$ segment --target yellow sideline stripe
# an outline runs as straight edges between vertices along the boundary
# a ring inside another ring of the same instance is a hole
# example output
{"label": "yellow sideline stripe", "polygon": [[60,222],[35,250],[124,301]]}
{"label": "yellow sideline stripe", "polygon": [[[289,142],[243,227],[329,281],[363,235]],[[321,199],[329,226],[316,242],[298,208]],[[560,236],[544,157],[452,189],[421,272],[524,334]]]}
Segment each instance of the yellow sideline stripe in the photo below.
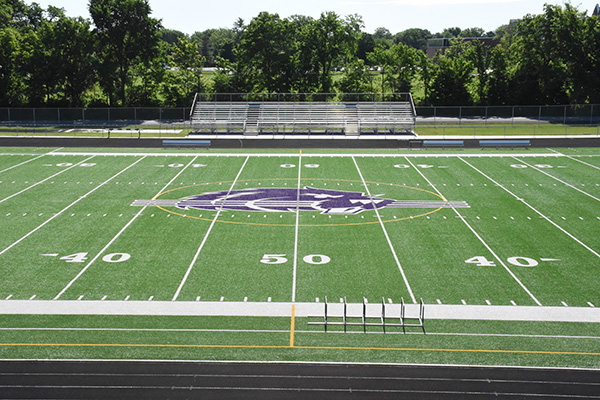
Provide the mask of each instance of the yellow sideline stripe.
{"label": "yellow sideline stripe", "polygon": [[295,323],[295,304],[293,304],[292,307],[291,319],[290,336],[290,347],[294,347],[294,343]]}
{"label": "yellow sideline stripe", "polygon": [[[546,355],[571,355],[600,356],[600,353],[559,351],[514,350],[471,349],[460,349],[412,348],[359,347],[339,347],[317,346],[294,346],[293,349],[326,350],[350,350],[377,351],[432,352],[485,353],[523,354]],[[187,344],[95,344],[79,343],[75,344],[71,343],[0,343],[0,347],[117,347],[150,348],[227,348],[250,349],[292,349],[290,346],[280,346],[272,345],[268,346],[250,345],[209,345]]]}

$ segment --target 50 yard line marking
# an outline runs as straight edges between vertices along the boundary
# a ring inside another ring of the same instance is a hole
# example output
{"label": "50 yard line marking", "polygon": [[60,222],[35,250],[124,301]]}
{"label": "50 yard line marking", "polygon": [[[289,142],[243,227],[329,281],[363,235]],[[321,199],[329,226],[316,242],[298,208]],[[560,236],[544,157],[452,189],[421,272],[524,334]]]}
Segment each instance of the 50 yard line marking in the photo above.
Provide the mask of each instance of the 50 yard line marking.
{"label": "50 yard line marking", "polygon": [[[222,202],[203,239],[188,268],[185,273],[183,278],[172,299],[172,301],[176,301],[192,270],[214,226],[224,206],[224,202]],[[249,159],[248,155],[228,191],[226,197],[229,196],[240,176]]]}
{"label": "50 yard line marking", "polygon": [[295,232],[294,246],[293,269],[292,297],[292,304],[296,301],[297,270],[298,256],[298,243],[299,221],[299,204],[301,180],[302,160],[302,152],[301,150],[299,155],[298,172],[298,181],[297,190],[296,209]]}
{"label": "50 yard line marking", "polygon": [[[377,207],[373,204],[374,209],[385,236],[398,268],[401,274],[407,288],[412,301],[416,304],[417,302],[407,278],[399,260],[393,245],[378,211]],[[351,157],[357,169],[359,175],[366,190],[367,194],[372,201],[373,202],[370,191],[359,167],[354,156]]]}
{"label": "50 yard line marking", "polygon": [[18,244],[37,231],[60,215],[83,199],[91,194],[119,175],[135,165],[146,157],[145,155],[139,159],[108,179],[73,202],[54,215],[34,229],[0,252],[0,256]]}
{"label": "50 yard line marking", "polygon": [[[534,301],[538,306],[543,306],[537,299],[529,290],[507,266],[502,260],[491,248],[479,234],[472,227],[460,213],[456,208],[452,207],[452,208],[457,215],[465,224],[469,229],[486,248],[493,256],[504,268],[511,276],[521,287]],[[406,157],[405,158],[407,161],[421,176],[440,196],[444,197],[434,184],[432,184],[426,176]]]}
{"label": "50 yard line marking", "polygon": [[[85,272],[114,242],[142,213],[148,206],[144,206],[137,214],[133,216],[131,220],[109,241],[107,245],[98,252],[82,270],[54,297],[54,300],[58,300]],[[164,187],[159,193],[161,193],[180,175],[195,161],[198,156],[197,156],[175,175]]]}

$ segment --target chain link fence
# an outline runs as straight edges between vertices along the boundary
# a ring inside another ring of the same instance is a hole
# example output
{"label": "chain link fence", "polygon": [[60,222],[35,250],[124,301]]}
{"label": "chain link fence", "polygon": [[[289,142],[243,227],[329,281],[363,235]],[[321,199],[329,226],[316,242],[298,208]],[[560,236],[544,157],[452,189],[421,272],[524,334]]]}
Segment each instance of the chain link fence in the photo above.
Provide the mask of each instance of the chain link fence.
{"label": "chain link fence", "polygon": [[[416,132],[420,135],[453,136],[504,136],[525,135],[529,136],[552,135],[600,135],[600,104],[584,105],[542,106],[490,106],[416,107]],[[0,135],[80,136],[169,137],[186,136],[192,129],[190,122],[190,108],[131,108],[0,108]],[[351,94],[247,94],[199,94],[196,101],[243,102],[300,101],[342,101],[349,102],[406,101],[406,94],[383,94],[373,93]]]}

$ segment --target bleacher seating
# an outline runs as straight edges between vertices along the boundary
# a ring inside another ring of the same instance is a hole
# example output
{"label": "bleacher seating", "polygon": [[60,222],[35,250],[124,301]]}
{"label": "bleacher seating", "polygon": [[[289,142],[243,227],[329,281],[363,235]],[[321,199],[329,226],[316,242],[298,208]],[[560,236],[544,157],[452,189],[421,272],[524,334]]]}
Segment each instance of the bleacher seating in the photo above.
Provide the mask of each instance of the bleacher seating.
{"label": "bleacher seating", "polygon": [[302,133],[327,134],[336,133],[350,135],[392,133],[414,133],[415,113],[412,101],[394,102],[360,102],[356,103],[324,102],[209,102],[195,101],[191,113],[191,120],[194,130],[198,132],[259,134]]}

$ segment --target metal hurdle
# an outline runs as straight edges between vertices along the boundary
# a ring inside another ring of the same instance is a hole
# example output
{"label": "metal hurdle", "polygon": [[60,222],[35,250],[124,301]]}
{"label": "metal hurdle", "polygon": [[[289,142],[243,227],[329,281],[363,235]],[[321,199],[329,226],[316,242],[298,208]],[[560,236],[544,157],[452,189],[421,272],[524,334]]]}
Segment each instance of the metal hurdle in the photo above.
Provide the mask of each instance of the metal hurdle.
{"label": "metal hurdle", "polygon": [[[323,325],[326,333],[328,330],[328,326],[332,325],[343,326],[344,332],[347,332],[347,326],[362,326],[365,334],[368,326],[375,326],[382,327],[384,333],[386,333],[388,327],[400,327],[406,334],[406,328],[422,328],[424,334],[426,333],[424,324],[425,320],[424,311],[424,302],[420,298],[419,307],[419,315],[407,315],[406,310],[406,305],[401,297],[400,310],[399,316],[390,316],[386,311],[386,307],[385,298],[382,297],[380,310],[381,312],[379,317],[368,317],[367,312],[367,299],[363,297],[362,308],[362,313],[359,315],[348,315],[348,304],[345,296],[342,301],[342,315],[331,315],[327,296],[325,298],[322,321],[309,321],[308,325]],[[359,319],[361,322],[352,322],[352,319]],[[368,322],[376,318],[378,322]],[[331,318],[340,320],[332,321]],[[321,318],[321,316],[313,317],[314,318]],[[395,320],[399,322],[392,322]]]}

